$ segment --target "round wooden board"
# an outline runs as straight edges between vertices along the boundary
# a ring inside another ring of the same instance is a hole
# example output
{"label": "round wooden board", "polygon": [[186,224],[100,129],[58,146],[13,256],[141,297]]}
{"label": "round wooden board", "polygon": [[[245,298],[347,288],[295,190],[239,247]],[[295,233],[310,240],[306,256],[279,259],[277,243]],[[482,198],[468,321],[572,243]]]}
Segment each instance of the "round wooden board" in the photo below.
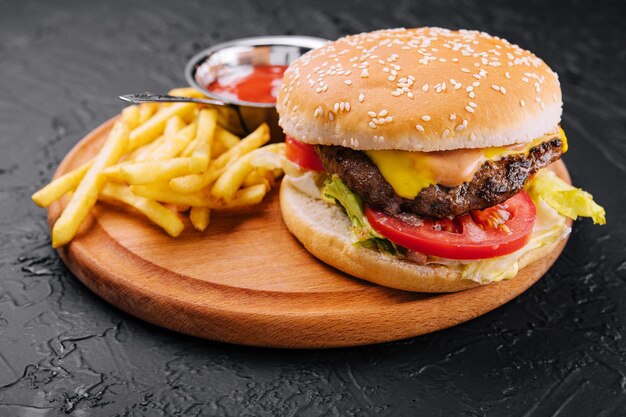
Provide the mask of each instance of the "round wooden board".
{"label": "round wooden board", "polygon": [[[237,213],[213,213],[209,229],[203,234],[188,227],[179,238],[173,239],[139,215],[121,207],[98,203],[72,243],[59,249],[59,255],[73,273],[90,289],[108,302],[137,317],[160,326],[199,337],[245,345],[292,348],[324,348],[363,345],[407,338],[447,328],[484,314],[516,297],[538,280],[551,266],[566,244],[566,239],[546,258],[524,269],[512,280],[449,294],[419,294],[384,288],[351,277],[322,263],[308,253],[288,231],[282,222],[276,189],[257,207]],[[112,126],[112,119],[91,132],[66,156],[57,171],[56,176],[71,170],[94,155]],[[53,224],[67,202],[66,198],[49,207],[49,225]],[[560,176],[569,180],[565,166],[559,162],[555,166]]]}

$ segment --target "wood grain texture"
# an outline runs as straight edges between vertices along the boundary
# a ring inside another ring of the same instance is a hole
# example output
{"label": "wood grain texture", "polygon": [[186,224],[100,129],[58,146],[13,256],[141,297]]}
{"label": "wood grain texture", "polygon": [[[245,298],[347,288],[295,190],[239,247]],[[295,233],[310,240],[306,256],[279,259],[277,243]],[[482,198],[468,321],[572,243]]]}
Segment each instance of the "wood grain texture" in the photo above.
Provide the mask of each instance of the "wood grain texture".
{"label": "wood grain texture", "polygon": [[[215,214],[208,230],[202,234],[188,227],[179,238],[173,239],[140,216],[125,208],[101,203],[96,206],[74,241],[57,252],[70,269],[88,288],[113,305],[148,322],[190,335],[232,343],[258,346],[296,348],[322,348],[363,345],[401,339],[447,328],[479,316],[507,302],[529,288],[549,269],[566,244],[566,239],[544,259],[522,270],[515,279],[451,294],[418,294],[383,288],[348,276],[322,263],[308,253],[288,231],[282,222],[278,202],[278,193],[276,189],[260,206],[236,212]],[[112,125],[109,120],[89,134],[67,155],[56,172],[57,177],[84,162],[96,152]],[[51,226],[68,200],[64,199],[50,206],[48,216]],[[558,174],[570,181],[563,163],[556,166]]]}

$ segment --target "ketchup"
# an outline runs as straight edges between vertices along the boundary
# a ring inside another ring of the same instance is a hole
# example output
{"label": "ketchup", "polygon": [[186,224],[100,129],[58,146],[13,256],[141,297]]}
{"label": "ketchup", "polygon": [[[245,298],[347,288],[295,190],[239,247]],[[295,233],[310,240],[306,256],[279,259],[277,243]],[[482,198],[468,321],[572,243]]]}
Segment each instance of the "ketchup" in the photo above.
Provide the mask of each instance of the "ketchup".
{"label": "ketchup", "polygon": [[249,66],[226,67],[222,69],[215,80],[206,86],[207,89],[217,94],[228,98],[251,102],[262,103],[275,103],[279,85],[287,68],[287,65],[265,65],[255,66],[247,65]]}

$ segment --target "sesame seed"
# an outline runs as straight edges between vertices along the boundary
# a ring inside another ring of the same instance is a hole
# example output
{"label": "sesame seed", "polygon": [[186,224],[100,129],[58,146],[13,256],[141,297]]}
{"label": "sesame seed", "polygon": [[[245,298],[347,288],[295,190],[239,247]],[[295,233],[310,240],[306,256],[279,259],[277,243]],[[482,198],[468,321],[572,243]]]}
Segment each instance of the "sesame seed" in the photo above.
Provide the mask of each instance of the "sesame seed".
{"label": "sesame seed", "polygon": [[473,133],[471,133],[470,138],[470,140],[475,141],[476,141],[477,138],[475,134]]}
{"label": "sesame seed", "polygon": [[543,111],[545,109],[545,105],[543,101],[541,101],[540,106]]}
{"label": "sesame seed", "polygon": [[473,90],[473,86],[469,86],[466,88],[466,92],[471,92]]}
{"label": "sesame seed", "polygon": [[429,87],[429,85],[428,84],[424,84],[422,88],[423,91],[426,92],[428,91]]}
{"label": "sesame seed", "polygon": [[343,102],[339,103],[339,109],[342,111],[346,110],[345,109],[345,104],[346,103]]}
{"label": "sesame seed", "polygon": [[475,94],[473,91],[469,93],[469,97],[473,99],[474,97],[475,99]]}
{"label": "sesame seed", "polygon": [[340,106],[339,103],[335,103],[333,108],[335,112],[338,112]]}
{"label": "sesame seed", "polygon": [[378,119],[374,117],[371,121],[376,124],[382,124],[385,122],[380,121],[380,123]]}
{"label": "sesame seed", "polygon": [[408,92],[407,94],[407,98],[408,97],[411,99],[413,99],[414,96],[412,92]]}
{"label": "sesame seed", "polygon": [[465,107],[466,110],[471,113],[474,113],[474,108],[469,106],[469,105]]}
{"label": "sesame seed", "polygon": [[424,128],[419,124],[416,124],[415,128],[419,131],[422,132],[424,132]]}
{"label": "sesame seed", "polygon": [[346,80],[343,82],[347,85],[352,85],[352,81],[350,80]]}
{"label": "sesame seed", "polygon": [[374,129],[376,128],[376,124],[375,123],[370,121],[369,123],[369,127]]}
{"label": "sesame seed", "polygon": [[371,117],[375,117],[378,115],[373,111],[368,111],[367,115]]}
{"label": "sesame seed", "polygon": [[393,121],[393,120],[392,116],[388,116],[385,120],[385,123],[389,123]]}
{"label": "sesame seed", "polygon": [[481,75],[479,74],[473,74],[473,77],[476,79],[481,79]]}
{"label": "sesame seed", "polygon": [[500,87],[500,91],[502,94],[506,94],[506,90],[505,87]]}
{"label": "sesame seed", "polygon": [[346,102],[345,105],[345,109],[348,113],[351,109],[351,106],[349,102]]}
{"label": "sesame seed", "polygon": [[426,115],[424,115],[420,118],[424,121],[429,121],[431,120],[430,116]]}
{"label": "sesame seed", "polygon": [[363,102],[365,98],[365,97],[363,93],[360,93],[358,99],[359,102]]}
{"label": "sesame seed", "polygon": [[388,113],[389,112],[385,109],[384,109],[380,111],[378,115],[379,117],[383,117],[387,115]]}
{"label": "sesame seed", "polygon": [[366,67],[365,69],[363,69],[360,75],[360,77],[364,78],[369,76],[369,73]]}
{"label": "sesame seed", "polygon": [[333,121],[334,119],[334,113],[330,111],[328,113],[328,117],[330,121]]}
{"label": "sesame seed", "polygon": [[468,104],[472,107],[478,107],[478,105],[474,102],[470,101]]}
{"label": "sesame seed", "polygon": [[507,79],[511,79],[511,77],[508,71],[506,73],[505,71],[505,76]]}
{"label": "sesame seed", "polygon": [[525,102],[522,98],[522,100],[520,100],[520,103],[521,107],[525,107]]}
{"label": "sesame seed", "polygon": [[456,118],[456,113],[452,113],[449,118],[451,120],[455,120]]}
{"label": "sesame seed", "polygon": [[465,68],[461,68],[461,71],[465,73],[469,73],[470,71],[469,69]]}
{"label": "sesame seed", "polygon": [[480,82],[478,81],[474,82],[471,84],[475,87],[478,87],[480,84]]}
{"label": "sesame seed", "polygon": [[499,86],[494,84],[495,85],[491,85],[491,88],[496,91],[500,91],[500,87]]}
{"label": "sesame seed", "polygon": [[445,129],[443,133],[442,132],[442,137],[445,138],[450,132],[450,130],[449,129]]}
{"label": "sesame seed", "polygon": [[394,75],[390,75],[388,78],[389,81],[395,81],[396,77]]}
{"label": "sesame seed", "polygon": [[396,97],[401,95],[402,94],[401,91],[395,90],[390,93],[392,96],[396,96]]}

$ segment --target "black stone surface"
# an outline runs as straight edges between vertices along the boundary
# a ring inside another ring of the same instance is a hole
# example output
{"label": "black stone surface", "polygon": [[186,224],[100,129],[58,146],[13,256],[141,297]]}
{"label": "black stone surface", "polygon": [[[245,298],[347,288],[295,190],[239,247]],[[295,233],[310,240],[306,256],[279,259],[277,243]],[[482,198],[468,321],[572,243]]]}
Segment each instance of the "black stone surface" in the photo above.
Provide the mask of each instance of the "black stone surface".
{"label": "black stone surface", "polygon": [[[197,415],[298,416],[626,416],[626,98],[626,47],[623,2],[598,1],[551,2],[463,1],[292,2],[288,1],[75,1],[61,0],[0,1],[0,416],[108,415],[145,416]],[[388,27],[423,25],[475,28],[499,35],[537,53],[561,75],[565,105],[563,123],[572,148],[565,158],[575,183],[591,192],[607,209],[609,225],[600,228],[586,221],[576,223],[567,249],[548,274],[534,287],[510,303],[476,320],[438,333],[399,342],[360,348],[319,351],[292,351],[255,349],[204,341],[157,328],[118,311],[92,294],[67,271],[50,246],[45,211],[32,205],[29,195],[48,180],[62,157],[86,133],[119,111],[124,105],[114,97],[121,93],[165,90],[183,84],[182,66],[193,53],[215,42],[251,35],[302,34],[334,38],[344,34]]]}

